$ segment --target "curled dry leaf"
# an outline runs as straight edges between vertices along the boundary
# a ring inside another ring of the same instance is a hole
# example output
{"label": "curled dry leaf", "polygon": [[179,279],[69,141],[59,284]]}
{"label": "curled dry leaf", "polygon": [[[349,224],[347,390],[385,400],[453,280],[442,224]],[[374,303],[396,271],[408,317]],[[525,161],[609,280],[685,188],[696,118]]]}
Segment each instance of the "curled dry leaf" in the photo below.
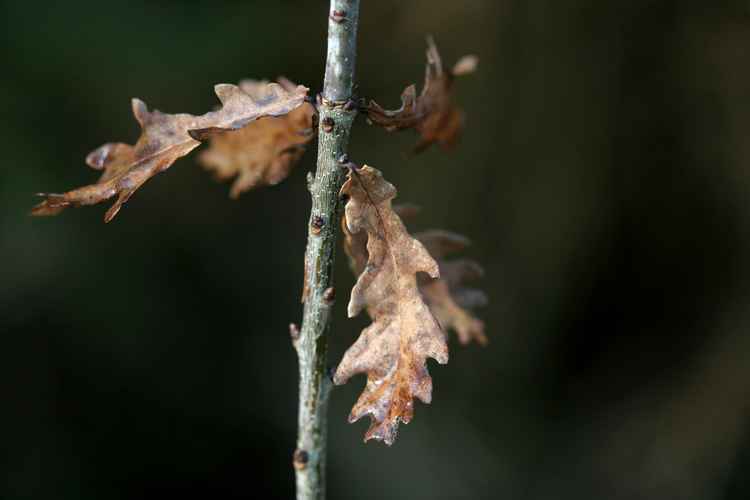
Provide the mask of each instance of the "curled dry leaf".
{"label": "curled dry leaf", "polygon": [[478,64],[478,58],[473,55],[464,56],[449,70],[444,70],[440,56],[431,36],[428,41],[426,73],[424,85],[421,94],[417,97],[415,84],[408,86],[401,95],[402,107],[396,110],[386,110],[373,100],[365,107],[369,121],[381,126],[390,131],[414,128],[422,137],[414,147],[414,152],[421,152],[434,143],[440,144],[446,150],[455,145],[463,128],[464,114],[453,102],[453,86],[455,77],[474,72]]}
{"label": "curled dry leaf", "polygon": [[[230,190],[230,197],[236,198],[244,192],[257,186],[277,184],[285,179],[304,153],[306,144],[314,137],[313,125],[314,107],[309,103],[305,103],[281,117],[269,117],[258,120],[239,130],[220,133],[211,138],[210,147],[199,155],[198,160],[207,169],[213,171],[219,180],[235,179]],[[241,81],[239,87],[248,94],[254,97],[262,94],[268,83],[251,80]],[[288,80],[280,78],[278,83],[291,92],[296,86]]]}
{"label": "curled dry leaf", "polygon": [[121,207],[140,186],[156,174],[167,169],[179,158],[186,155],[207,138],[222,131],[239,129],[261,117],[283,115],[297,108],[304,102],[308,89],[303,86],[288,90],[272,82],[252,97],[235,85],[221,84],[215,86],[215,92],[222,104],[220,109],[198,116],[187,114],[168,114],[155,110],[150,112],[141,100],[132,99],[133,114],[143,130],[135,145],[116,143],[105,144],[88,155],[85,162],[92,168],[105,171],[97,183],[60,194],[43,194],[47,198],[32,209],[32,215],[55,215],[68,206],[93,205],[118,195],[116,202],[106,213],[105,222],[112,220]]}
{"label": "curled dry leaf", "polygon": [[[440,278],[432,278],[423,274],[418,277],[418,285],[425,301],[440,324],[445,331],[451,330],[455,331],[461,344],[467,344],[473,341],[486,346],[487,340],[484,329],[484,323],[471,313],[471,309],[486,305],[488,297],[480,290],[467,287],[464,283],[483,277],[483,270],[477,262],[467,259],[444,260],[446,256],[465,249],[470,243],[468,239],[458,234],[441,230],[428,230],[414,235],[425,247],[432,257],[436,259],[440,272]],[[353,272],[358,276],[364,269],[368,259],[367,236],[361,233],[353,234],[347,230],[346,225],[342,219],[344,238],[344,249]],[[413,205],[398,205],[393,207],[395,212],[403,219],[413,217],[420,208]]]}
{"label": "curled dry leaf", "polygon": [[426,273],[435,278],[439,277],[438,265],[420,242],[409,235],[399,217],[390,205],[396,193],[394,186],[384,180],[380,172],[368,165],[350,172],[340,193],[350,196],[345,208],[346,228],[353,235],[366,234],[367,261],[352,291],[348,309],[349,318],[355,316],[364,308],[373,320],[345,354],[334,375],[334,383],[341,384],[360,372],[367,374],[366,387],[351,411],[349,418],[351,423],[366,415],[370,415],[371,423],[364,440],[381,440],[389,445],[393,443],[400,422],[408,423],[413,417],[415,397],[428,404],[431,400],[432,381],[426,367],[427,358],[432,358],[444,365],[448,360],[448,350],[444,335],[437,321],[423,300],[417,285],[417,273]]}

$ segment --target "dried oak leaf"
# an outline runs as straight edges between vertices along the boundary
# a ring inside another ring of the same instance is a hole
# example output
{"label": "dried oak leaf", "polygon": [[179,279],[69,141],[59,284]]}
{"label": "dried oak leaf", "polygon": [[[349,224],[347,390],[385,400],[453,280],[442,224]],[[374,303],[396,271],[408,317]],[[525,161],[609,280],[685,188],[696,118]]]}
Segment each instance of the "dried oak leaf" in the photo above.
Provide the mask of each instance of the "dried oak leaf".
{"label": "dried oak leaf", "polygon": [[116,143],[105,144],[88,155],[86,161],[92,168],[105,171],[97,183],[60,194],[42,194],[47,198],[32,209],[32,215],[55,215],[68,206],[92,205],[118,195],[116,202],[105,214],[105,222],[111,221],[122,206],[141,185],[158,173],[167,169],[179,158],[186,155],[207,138],[222,131],[239,129],[261,117],[283,115],[302,105],[309,90],[302,85],[288,90],[272,82],[252,97],[235,85],[221,84],[215,86],[215,91],[222,105],[220,109],[198,116],[187,114],[166,114],[157,110],[149,111],[144,102],[138,99],[132,99],[133,114],[143,130],[135,145]]}
{"label": "dried oak leaf", "polygon": [[[480,290],[466,287],[465,282],[483,277],[484,271],[478,263],[469,259],[444,260],[446,256],[464,249],[471,243],[463,235],[441,230],[429,230],[414,235],[425,247],[430,254],[439,264],[440,278],[432,278],[423,274],[418,277],[418,285],[425,301],[444,330],[451,330],[455,331],[461,344],[467,344],[473,341],[486,346],[487,340],[483,322],[471,314],[471,309],[486,305],[488,297]],[[361,233],[355,234],[349,232],[343,219],[342,226],[344,237],[344,249],[353,273],[358,276],[364,269],[368,259],[367,236]],[[402,219],[412,217],[419,211],[419,207],[412,205],[397,205],[392,208]]]}
{"label": "dried oak leaf", "polygon": [[425,277],[420,278],[420,290],[433,313],[443,328],[455,330],[461,345],[475,341],[481,345],[487,345],[484,323],[470,313],[471,309],[485,305],[487,301],[486,295],[480,290],[465,287],[464,283],[482,276],[484,271],[477,262],[467,259],[443,260],[448,255],[464,249],[471,243],[463,235],[441,230],[431,230],[414,235],[438,262],[441,276],[438,280]]}
{"label": "dried oak leaf", "polygon": [[[219,180],[235,179],[230,190],[230,198],[237,198],[240,194],[257,186],[277,184],[285,179],[304,153],[306,144],[313,138],[313,119],[316,109],[309,103],[305,103],[281,117],[269,117],[258,120],[239,130],[220,133],[211,138],[210,147],[198,156],[198,161],[207,169],[213,171]],[[263,81],[245,80],[239,83],[240,89],[254,97],[262,94],[268,83]],[[291,92],[296,86],[288,80],[280,78],[278,83]]]}
{"label": "dried oak leaf", "polygon": [[348,309],[348,317],[354,317],[365,307],[373,321],[346,352],[334,375],[334,384],[344,384],[352,375],[367,373],[367,384],[348,417],[352,423],[367,414],[372,422],[364,439],[382,440],[389,445],[393,443],[400,422],[408,423],[413,417],[415,397],[426,403],[431,402],[432,382],[426,366],[427,358],[432,358],[442,365],[448,362],[448,351],[444,333],[417,289],[417,273],[426,273],[435,278],[439,277],[438,265],[421,243],[409,235],[399,217],[391,207],[391,200],[397,195],[394,186],[384,180],[380,172],[368,165],[350,172],[340,193],[350,196],[345,208],[346,228],[353,235],[366,233],[367,262],[352,291]]}
{"label": "dried oak leaf", "polygon": [[462,131],[464,122],[464,114],[453,102],[453,86],[455,77],[474,72],[478,64],[478,58],[473,55],[463,56],[448,72],[443,69],[441,58],[433,40],[429,36],[428,41],[426,73],[424,85],[421,94],[417,97],[415,84],[408,86],[401,95],[402,107],[396,110],[386,110],[372,100],[366,107],[367,116],[370,122],[377,124],[390,131],[414,128],[422,136],[413,149],[415,153],[421,152],[434,143],[440,144],[443,149],[449,149],[455,145]]}

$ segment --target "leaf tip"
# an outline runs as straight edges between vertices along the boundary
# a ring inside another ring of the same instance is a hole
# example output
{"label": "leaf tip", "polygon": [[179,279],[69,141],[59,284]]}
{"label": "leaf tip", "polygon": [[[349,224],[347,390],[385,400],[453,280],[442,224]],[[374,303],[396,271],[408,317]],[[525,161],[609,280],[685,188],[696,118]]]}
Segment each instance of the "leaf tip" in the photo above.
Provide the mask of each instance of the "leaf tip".
{"label": "leaf tip", "polygon": [[136,119],[141,126],[145,125],[150,115],[147,106],[145,102],[138,98],[131,98],[131,105],[133,114]]}
{"label": "leaf tip", "polygon": [[[340,369],[338,368],[337,368],[332,377],[332,381],[334,385],[341,385],[345,384],[348,380],[349,377],[342,373],[340,373]],[[350,417],[351,419],[351,415],[350,413]]]}
{"label": "leaf tip", "polygon": [[230,100],[240,89],[236,85],[230,84],[221,83],[214,86],[214,91],[216,95],[222,104],[224,104]]}
{"label": "leaf tip", "polygon": [[[449,353],[446,344],[443,349],[433,354],[432,358],[436,360],[438,364],[442,365],[446,365],[449,361]],[[431,401],[426,401],[424,402],[428,403]]]}
{"label": "leaf tip", "polygon": [[29,216],[35,216],[33,217],[42,216],[53,216],[58,214],[65,208],[61,206],[59,207],[51,207],[45,200],[33,207],[28,213]]}
{"label": "leaf tip", "polygon": [[106,211],[103,220],[104,223],[107,224],[111,222],[120,210],[120,206],[119,204],[115,204]]}
{"label": "leaf tip", "polygon": [[[380,422],[374,419],[373,418],[370,427],[365,434],[364,441],[366,443],[371,440],[381,442],[390,447],[394,444],[398,434],[398,427],[400,418],[397,417],[396,422]],[[403,423],[408,424],[408,420],[403,420]]]}
{"label": "leaf tip", "polygon": [[469,74],[475,72],[479,62],[478,56],[471,54],[462,57],[455,63],[451,71],[454,76],[460,76]]}
{"label": "leaf tip", "polygon": [[64,195],[53,193],[36,193],[36,196],[45,197],[46,199],[34,206],[32,208],[29,213],[30,216],[52,216],[57,215],[65,209],[65,208],[71,204],[65,200]]}

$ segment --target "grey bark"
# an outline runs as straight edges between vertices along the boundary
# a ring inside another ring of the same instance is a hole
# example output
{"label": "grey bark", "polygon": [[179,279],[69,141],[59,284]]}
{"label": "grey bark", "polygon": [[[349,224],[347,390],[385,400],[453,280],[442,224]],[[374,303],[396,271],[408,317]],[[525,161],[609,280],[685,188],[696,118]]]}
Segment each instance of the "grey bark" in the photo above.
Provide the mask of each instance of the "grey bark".
{"label": "grey bark", "polygon": [[339,229],[340,204],[339,191],[344,179],[344,170],[340,162],[346,153],[351,127],[356,114],[356,106],[349,104],[353,87],[359,0],[331,0],[328,25],[328,50],[323,94],[319,103],[319,139],[316,174],[310,179],[309,186],[312,197],[312,207],[308,227],[308,241],[305,256],[305,283],[303,320],[301,332],[292,331],[299,362],[299,403],[297,448],[293,456],[298,500],[323,500],[325,496],[325,479],[328,395],[331,387],[331,380],[326,366],[327,337],[330,326],[330,311],[334,300],[333,275],[335,252]]}

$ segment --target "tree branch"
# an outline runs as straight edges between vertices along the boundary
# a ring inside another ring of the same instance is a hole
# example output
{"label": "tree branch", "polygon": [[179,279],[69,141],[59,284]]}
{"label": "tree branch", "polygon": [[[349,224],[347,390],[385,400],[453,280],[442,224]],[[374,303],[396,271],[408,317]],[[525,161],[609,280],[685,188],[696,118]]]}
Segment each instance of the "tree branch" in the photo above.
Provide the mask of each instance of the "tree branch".
{"label": "tree branch", "polygon": [[308,227],[308,240],[305,258],[305,281],[303,295],[304,308],[302,329],[295,341],[300,370],[299,389],[298,437],[293,460],[296,473],[297,500],[323,500],[325,496],[325,476],[327,420],[327,400],[332,383],[326,367],[327,335],[330,325],[329,315],[334,298],[333,277],[336,244],[339,230],[340,205],[338,195],[344,179],[343,169],[338,160],[345,158],[351,127],[356,114],[356,107],[350,103],[354,78],[359,0],[331,0],[328,28],[328,48],[324,88],[319,111],[319,141],[316,173],[309,186],[312,197],[312,207]]}

